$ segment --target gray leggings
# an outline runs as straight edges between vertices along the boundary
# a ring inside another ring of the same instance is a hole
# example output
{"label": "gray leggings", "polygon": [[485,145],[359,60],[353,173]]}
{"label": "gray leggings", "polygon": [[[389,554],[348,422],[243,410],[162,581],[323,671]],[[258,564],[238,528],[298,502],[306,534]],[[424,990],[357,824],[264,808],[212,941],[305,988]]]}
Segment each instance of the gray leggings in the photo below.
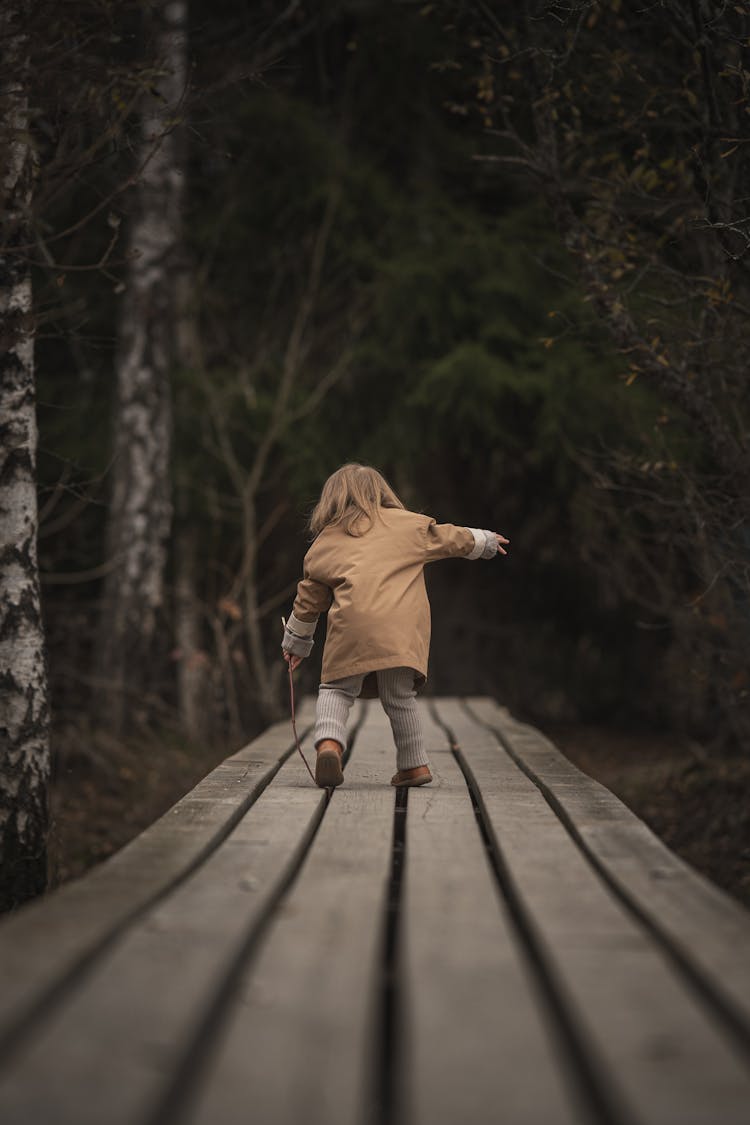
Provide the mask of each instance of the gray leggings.
{"label": "gray leggings", "polygon": [[[422,729],[415,702],[414,673],[412,669],[402,667],[376,671],[378,691],[384,709],[390,721],[397,750],[397,770],[403,770],[429,764],[424,745]],[[365,674],[359,674],[320,684],[317,704],[314,740],[316,746],[322,739],[333,739],[346,747],[346,723],[351,707],[361,691]]]}

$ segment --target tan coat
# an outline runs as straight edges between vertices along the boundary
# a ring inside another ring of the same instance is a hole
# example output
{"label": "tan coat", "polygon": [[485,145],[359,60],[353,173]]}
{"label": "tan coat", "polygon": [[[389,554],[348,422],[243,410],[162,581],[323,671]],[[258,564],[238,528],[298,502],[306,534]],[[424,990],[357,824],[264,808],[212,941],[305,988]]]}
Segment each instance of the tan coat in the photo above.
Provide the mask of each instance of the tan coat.
{"label": "tan coat", "polygon": [[[328,526],[318,535],[305,556],[303,571],[293,608],[294,629],[312,635],[319,615],[328,610],[327,632],[322,663],[322,682],[328,682],[352,675],[401,666],[414,668],[416,688],[426,682],[432,619],[422,570],[426,563],[450,557],[476,557],[477,539],[470,528],[449,524],[438,524],[431,517],[396,508],[380,508],[380,518],[361,537],[350,536],[339,526]],[[362,694],[373,695],[374,677],[369,677]]]}

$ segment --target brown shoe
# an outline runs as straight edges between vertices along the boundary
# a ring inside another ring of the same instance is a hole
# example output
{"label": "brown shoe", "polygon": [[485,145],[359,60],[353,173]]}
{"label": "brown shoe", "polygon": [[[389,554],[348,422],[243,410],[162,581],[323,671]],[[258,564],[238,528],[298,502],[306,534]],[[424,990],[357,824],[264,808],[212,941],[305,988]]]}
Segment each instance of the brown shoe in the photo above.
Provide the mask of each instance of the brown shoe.
{"label": "brown shoe", "polygon": [[[403,771],[399,770],[391,779],[391,785],[398,787],[410,787],[419,786],[430,783],[433,779],[428,767],[415,767],[415,768]],[[419,774],[416,771],[423,768],[427,769],[427,773]]]}
{"label": "brown shoe", "polygon": [[341,763],[342,759],[342,751],[335,740],[326,739],[321,742],[317,754],[315,773],[315,781],[318,786],[324,788],[333,788],[343,783],[344,777]]}

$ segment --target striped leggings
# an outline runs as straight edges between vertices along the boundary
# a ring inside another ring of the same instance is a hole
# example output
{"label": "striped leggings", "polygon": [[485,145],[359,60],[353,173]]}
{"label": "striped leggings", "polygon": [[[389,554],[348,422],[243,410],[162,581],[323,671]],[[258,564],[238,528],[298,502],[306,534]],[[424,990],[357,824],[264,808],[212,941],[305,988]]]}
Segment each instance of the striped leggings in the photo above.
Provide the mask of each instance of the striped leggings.
{"label": "striped leggings", "polygon": [[[415,701],[414,674],[412,669],[402,667],[376,671],[379,696],[390,722],[397,750],[397,770],[403,770],[429,764],[425,749],[422,729]],[[323,739],[333,739],[346,746],[346,724],[351,707],[361,691],[365,675],[359,674],[320,684],[318,694],[314,738],[315,746]]]}

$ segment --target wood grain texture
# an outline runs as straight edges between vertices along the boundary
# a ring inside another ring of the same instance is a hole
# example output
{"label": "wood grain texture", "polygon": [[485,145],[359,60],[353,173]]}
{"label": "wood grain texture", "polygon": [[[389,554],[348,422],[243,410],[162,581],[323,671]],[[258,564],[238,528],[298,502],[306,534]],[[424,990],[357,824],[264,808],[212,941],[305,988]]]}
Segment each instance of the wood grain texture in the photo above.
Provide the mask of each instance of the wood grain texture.
{"label": "wood grain texture", "polygon": [[617,886],[647,918],[733,1014],[750,1042],[750,912],[673,853],[649,828],[610,791],[573,765],[541,732],[512,718],[508,711],[490,700],[471,700],[471,709],[478,719],[497,730],[513,751],[560,807],[583,844]]}
{"label": "wood grain texture", "polygon": [[650,934],[631,917],[592,868],[535,785],[522,772],[487,729],[469,717],[459,702],[439,701],[438,715],[453,730],[476,785],[498,850],[576,1023],[587,1053],[605,1079],[622,1119],[650,1125],[702,1125],[717,1118],[724,1125],[746,1125],[750,1093],[750,1075],[744,1061],[652,940]]}
{"label": "wood grain texture", "polygon": [[[240,814],[252,804],[293,744],[290,723],[278,723],[219,765],[151,826],[91,871],[0,920],[0,1043],[12,1038],[17,1025],[119,928],[200,862]],[[297,723],[302,731],[314,718],[314,699],[303,703]]]}
{"label": "wood grain texture", "polygon": [[[745,912],[674,857],[615,797],[566,762],[543,736],[488,700],[436,700],[435,713],[460,743],[456,760],[447,735],[421,703],[434,782],[408,791],[402,883],[392,882],[395,747],[380,703],[369,704],[340,788],[329,796],[313,785],[291,742],[289,724],[279,724],[223,763],[151,828],[93,872],[19,912],[0,927],[0,980],[7,1028],[57,981],[68,982],[38,1014],[0,1068],[0,1119],[4,1125],[158,1125],[233,1125],[252,1120],[265,1125],[384,1125],[384,1072],[391,1076],[392,1125],[447,1125],[464,1120],[529,1125],[747,1125],[750,1073],[738,1039],[666,949],[677,940],[713,986],[730,995],[737,980],[741,1013],[748,945]],[[387,917],[395,920],[395,977],[383,944]],[[395,1037],[385,1037],[384,1004],[391,979]],[[467,786],[468,777],[489,842],[488,854]],[[312,701],[306,702],[299,726],[312,719]]]}
{"label": "wood grain texture", "polygon": [[405,1121],[418,1125],[450,1125],[465,1120],[480,1125],[504,1121],[519,1125],[561,1125],[588,1120],[565,1079],[562,1063],[542,1002],[490,867],[464,778],[449,748],[445,733],[423,712],[434,783],[409,791],[403,897],[401,978],[406,1029],[405,1055],[401,1068]]}
{"label": "wood grain texture", "polygon": [[16,1054],[8,1071],[0,1073],[0,1119],[6,1125],[57,1123],[74,1125],[132,1125],[149,1119],[165,1095],[234,964],[260,924],[307,844],[327,802],[325,792],[312,785],[298,754],[289,759],[234,829],[191,875],[124,932],[64,1001],[36,1030],[32,1041]]}
{"label": "wood grain texture", "polygon": [[335,790],[312,848],[294,884],[275,913],[258,954],[238,986],[230,1017],[208,1060],[205,1073],[183,1121],[192,1125],[245,1125],[251,1106],[253,1119],[268,1125],[350,1125],[368,1119],[377,1053],[377,1009],[381,979],[382,930],[390,869],[395,793],[389,783],[396,759],[390,730],[380,705],[372,702],[363,727],[358,733],[343,785]]}

